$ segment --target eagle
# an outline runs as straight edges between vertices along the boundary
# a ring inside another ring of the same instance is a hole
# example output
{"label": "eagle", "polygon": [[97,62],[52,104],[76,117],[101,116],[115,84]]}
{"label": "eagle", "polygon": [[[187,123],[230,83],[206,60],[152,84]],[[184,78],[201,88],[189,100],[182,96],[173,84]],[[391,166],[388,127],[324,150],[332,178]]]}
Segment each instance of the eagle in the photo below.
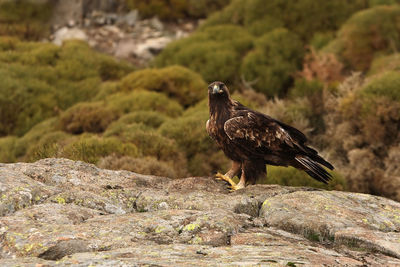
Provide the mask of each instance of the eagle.
{"label": "eagle", "polygon": [[[259,176],[266,175],[266,165],[285,166],[291,166],[304,171],[313,178],[321,182],[326,183],[332,178],[330,174],[324,167],[333,170],[333,166],[319,155],[317,151],[306,145],[307,139],[305,135],[297,129],[270,117],[262,113],[252,110],[231,98],[228,88],[224,83],[218,81],[211,83],[208,87],[208,91],[209,109],[210,117],[206,124],[207,131],[210,136],[223,151],[226,156],[232,160],[232,168],[224,175],[217,173],[216,178],[228,182],[233,191],[243,188],[250,184],[255,184]],[[231,179],[236,176],[241,177],[237,184]]]}

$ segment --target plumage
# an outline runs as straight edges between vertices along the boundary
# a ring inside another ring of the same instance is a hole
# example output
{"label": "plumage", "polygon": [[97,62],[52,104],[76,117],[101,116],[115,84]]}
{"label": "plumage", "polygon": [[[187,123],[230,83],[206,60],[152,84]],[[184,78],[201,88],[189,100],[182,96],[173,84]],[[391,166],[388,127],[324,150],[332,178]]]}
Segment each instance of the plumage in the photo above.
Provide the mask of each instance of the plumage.
{"label": "plumage", "polygon": [[319,155],[317,151],[311,148],[306,145],[307,139],[303,133],[293,127],[272,118],[262,113],[249,109],[231,98],[227,87],[221,82],[214,82],[208,87],[209,100],[210,118],[207,122],[206,127],[208,133],[229,158],[240,168],[232,169],[226,174],[224,180],[235,176],[241,174],[241,178],[239,183],[235,189],[242,188],[248,184],[254,184],[259,175],[266,173],[266,164],[281,166],[291,166],[303,170],[316,180],[326,183],[331,179],[331,175],[326,171],[325,167],[333,170],[333,166]]}

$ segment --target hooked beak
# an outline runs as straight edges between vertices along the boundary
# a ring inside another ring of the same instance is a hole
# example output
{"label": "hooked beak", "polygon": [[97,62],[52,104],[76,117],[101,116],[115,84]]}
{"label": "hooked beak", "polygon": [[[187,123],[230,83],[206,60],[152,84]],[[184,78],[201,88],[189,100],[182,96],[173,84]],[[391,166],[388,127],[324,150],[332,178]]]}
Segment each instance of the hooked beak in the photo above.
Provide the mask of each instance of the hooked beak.
{"label": "hooked beak", "polygon": [[215,94],[220,93],[222,90],[221,91],[218,85],[214,85],[213,88],[213,89],[212,93]]}

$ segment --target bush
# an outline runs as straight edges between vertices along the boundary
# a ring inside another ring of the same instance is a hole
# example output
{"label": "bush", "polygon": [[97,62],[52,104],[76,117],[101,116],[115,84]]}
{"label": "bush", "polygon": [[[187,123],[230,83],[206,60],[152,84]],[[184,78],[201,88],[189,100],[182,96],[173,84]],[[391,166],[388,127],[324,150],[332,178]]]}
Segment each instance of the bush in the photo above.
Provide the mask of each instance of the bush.
{"label": "bush", "polygon": [[200,152],[206,151],[213,146],[212,140],[209,137],[205,129],[206,120],[200,117],[194,116],[187,116],[173,120],[169,120],[162,124],[159,130],[161,134],[176,141],[180,148],[184,150],[189,158]]}
{"label": "bush", "polygon": [[33,40],[38,40],[47,34],[50,26],[47,23],[51,16],[52,10],[52,5],[48,3],[41,4],[28,1],[2,1],[0,4],[0,15],[1,19],[0,26],[0,35],[5,36],[3,35],[15,36],[22,39]]}
{"label": "bush", "polygon": [[54,107],[57,107],[57,101],[55,95],[55,89],[44,82],[35,78],[19,79],[7,68],[0,70],[0,78],[2,81],[2,89],[0,92],[0,136],[9,134],[22,135],[29,130],[32,126],[46,118],[48,118],[55,115]]}
{"label": "bush", "polygon": [[[96,95],[104,78],[118,78],[128,72],[132,68],[127,68],[125,63],[118,63],[110,57],[94,52],[86,43],[74,41],[65,43],[61,48],[51,44],[41,43],[22,42],[3,38],[0,42],[0,76],[2,80],[2,89],[0,93],[0,136],[11,134],[21,136],[37,123],[50,117],[57,115],[59,111],[67,108],[79,101],[88,101]],[[116,75],[112,74],[118,70],[120,74]]]}
{"label": "bush", "polygon": [[19,158],[23,157],[30,146],[35,144],[39,141],[41,137],[47,133],[52,132],[57,130],[58,122],[59,124],[58,118],[49,118],[37,124],[33,127],[23,136],[17,140],[15,150],[16,148],[16,157]]}
{"label": "bush", "polygon": [[157,16],[161,19],[166,20],[175,20],[189,17],[194,18],[202,18],[207,16],[211,13],[219,9],[224,6],[230,2],[230,0],[150,0],[146,1],[138,0],[126,0],[127,6],[131,9],[137,9],[142,17],[150,17]]}
{"label": "bush", "polygon": [[8,163],[15,162],[17,158],[16,157],[16,148],[15,148],[17,140],[17,137],[12,136],[9,136],[5,137],[1,137],[0,140],[0,162],[3,163]]}
{"label": "bush", "polygon": [[277,29],[257,39],[255,50],[251,51],[243,60],[241,71],[247,81],[256,81],[254,87],[258,91],[262,92],[268,96],[283,95],[290,86],[293,81],[293,74],[300,68],[303,57],[303,45],[297,36],[285,29]]}
{"label": "bush", "polygon": [[155,65],[160,67],[178,64],[186,67],[201,74],[204,79],[208,82],[219,80],[226,82],[228,84],[238,80],[239,76],[237,75],[239,71],[241,57],[252,47],[252,38],[248,32],[241,27],[230,25],[222,25],[208,28],[203,31],[199,31],[188,38],[176,41],[168,45],[155,59]]}
{"label": "bush", "polygon": [[175,172],[171,166],[167,163],[158,160],[152,157],[136,158],[126,156],[122,157],[108,156],[101,159],[98,164],[99,167],[108,169],[117,170],[122,170],[120,169],[131,171],[142,174],[149,175],[154,175],[168,177],[172,178],[176,178],[177,176]]}
{"label": "bush", "polygon": [[79,160],[94,164],[98,162],[100,158],[110,155],[123,156],[138,156],[138,150],[136,146],[130,143],[124,143],[118,139],[113,137],[101,138],[96,136],[84,135],[77,140],[72,142],[64,147],[61,156],[74,160]]}
{"label": "bush", "polygon": [[268,115],[275,119],[276,119],[294,127],[306,134],[310,133],[314,129],[312,123],[312,119],[313,115],[310,102],[307,98],[298,98],[291,100],[285,100],[276,98],[271,100],[266,104],[258,109],[259,111]]}
{"label": "bush", "polygon": [[97,95],[91,100],[98,101],[103,101],[109,96],[113,94],[117,93],[121,91],[120,84],[120,82],[114,81],[106,81],[108,82],[104,82],[100,85]]}
{"label": "bush", "polygon": [[188,165],[188,170],[190,170],[190,174],[194,176],[201,176],[208,175],[210,176],[216,174],[217,172],[224,173],[228,171],[231,166],[231,160],[225,156],[222,150],[218,150],[215,148],[205,152],[196,154],[189,160]]}
{"label": "bush", "polygon": [[390,54],[392,55],[378,57],[372,61],[368,74],[370,76],[374,75],[388,71],[395,71],[399,72],[400,70],[400,53],[395,53],[397,54]]}
{"label": "bush", "polygon": [[43,158],[60,157],[62,154],[62,148],[69,140],[70,135],[62,131],[55,131],[53,132],[45,133],[38,141],[30,145],[27,150],[25,157],[24,155],[24,160],[30,161],[32,162]]}
{"label": "bush", "polygon": [[122,90],[130,91],[142,88],[152,91],[162,92],[171,97],[176,99],[184,106],[188,106],[193,104],[203,98],[207,91],[207,85],[203,80],[200,75],[180,66],[172,66],[161,69],[146,69],[134,72],[124,78],[121,82]]}
{"label": "bush", "polygon": [[381,74],[374,78],[369,82],[367,84],[362,91],[362,94],[367,95],[373,97],[385,97],[393,101],[400,102],[400,72],[394,71],[389,71]]}
{"label": "bush", "polygon": [[79,134],[85,132],[99,133],[104,131],[108,126],[111,122],[117,119],[118,115],[115,111],[109,108],[105,107],[105,103],[101,102],[96,102],[90,103],[86,102],[82,102],[73,106],[67,110],[60,116],[61,126],[64,131],[74,134]]}
{"label": "bush", "polygon": [[117,122],[117,123],[121,123],[126,125],[129,124],[137,123],[141,123],[152,128],[157,128],[163,123],[167,120],[167,116],[164,115],[158,112],[152,111],[138,111],[130,113],[129,113],[121,117]]}
{"label": "bush", "polygon": [[168,116],[175,117],[179,116],[183,110],[182,106],[177,102],[169,98],[165,95],[161,93],[154,92],[143,90],[136,90],[130,93],[119,93],[111,95],[106,98],[107,105],[112,109],[117,111],[122,114],[125,114],[136,111],[154,111],[159,112]]}
{"label": "bush", "polygon": [[136,145],[142,156],[150,156],[158,160],[168,163],[174,170],[175,174],[182,176],[186,175],[186,160],[184,152],[181,148],[180,149],[175,141],[160,134],[142,123],[137,123],[125,124],[121,121],[118,121],[110,125],[103,137],[108,137],[113,136],[124,142],[128,142]]}
{"label": "bush", "polygon": [[[330,1],[325,1],[316,5],[313,0],[292,1],[280,0],[269,1],[259,0],[250,0],[246,1],[238,0],[233,0],[225,9],[210,16],[203,26],[203,28],[221,24],[237,24],[249,27],[258,21],[262,21],[266,17],[273,18],[272,23],[268,23],[268,18],[265,22],[265,31],[258,31],[258,33],[266,33],[274,27],[285,27],[297,34],[304,40],[308,40],[317,32],[335,31],[351,14],[363,8],[367,8],[368,4],[364,0],[348,1],[344,0]],[[277,23],[273,20],[282,21],[282,23]]]}
{"label": "bush", "polygon": [[334,171],[329,171],[333,177],[329,184],[324,184],[313,179],[305,172],[292,167],[285,167],[271,166],[267,165],[267,176],[257,181],[258,183],[275,184],[283,185],[288,186],[305,186],[310,187],[321,188],[331,190],[347,190],[346,180],[338,173]]}
{"label": "bush", "polygon": [[[323,138],[327,147],[328,154],[335,164],[346,176],[350,190],[354,191],[381,195],[392,196],[393,190],[389,189],[388,176],[384,176],[385,171],[384,160],[388,155],[388,151],[399,143],[400,119],[400,103],[395,97],[397,90],[395,82],[391,88],[394,92],[386,91],[385,86],[389,86],[394,75],[389,72],[372,77],[365,82],[359,74],[354,74],[343,82],[334,93],[328,99],[327,111],[324,117],[327,128]],[[384,78],[388,78],[389,83],[385,84]]]}
{"label": "bush", "polygon": [[382,54],[396,52],[400,47],[400,25],[396,21],[400,15],[400,5],[394,5],[392,6],[379,6],[362,11],[355,14],[343,25],[338,33],[338,37],[329,44],[324,50],[334,52],[338,54],[348,66],[354,69],[364,71],[368,70],[373,59],[377,53]]}

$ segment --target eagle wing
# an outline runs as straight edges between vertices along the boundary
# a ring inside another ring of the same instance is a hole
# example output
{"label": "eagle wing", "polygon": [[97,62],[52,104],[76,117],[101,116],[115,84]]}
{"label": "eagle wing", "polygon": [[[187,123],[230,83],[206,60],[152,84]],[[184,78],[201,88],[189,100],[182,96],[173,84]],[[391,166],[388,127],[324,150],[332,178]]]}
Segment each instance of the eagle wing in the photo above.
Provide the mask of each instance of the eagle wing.
{"label": "eagle wing", "polygon": [[[226,121],[224,125],[224,131],[231,141],[242,149],[253,155],[258,157],[273,156],[275,155],[275,160],[283,160],[279,158],[284,153],[288,153],[292,152],[297,153],[301,151],[310,152],[305,150],[312,149],[305,146],[306,138],[301,132],[294,128],[273,119],[261,113],[253,111],[241,111],[236,114],[236,116]],[[282,162],[278,162],[277,163],[282,164]]]}
{"label": "eagle wing", "polygon": [[319,155],[317,151],[309,147],[305,143],[307,140],[304,134],[292,127],[255,111],[248,110],[238,112],[236,116],[226,121],[224,125],[224,130],[231,143],[235,145],[250,158],[263,158],[267,164],[285,166],[291,165],[304,170],[312,177],[317,180],[326,183],[331,179],[331,176],[320,164],[332,170],[333,166]]}

